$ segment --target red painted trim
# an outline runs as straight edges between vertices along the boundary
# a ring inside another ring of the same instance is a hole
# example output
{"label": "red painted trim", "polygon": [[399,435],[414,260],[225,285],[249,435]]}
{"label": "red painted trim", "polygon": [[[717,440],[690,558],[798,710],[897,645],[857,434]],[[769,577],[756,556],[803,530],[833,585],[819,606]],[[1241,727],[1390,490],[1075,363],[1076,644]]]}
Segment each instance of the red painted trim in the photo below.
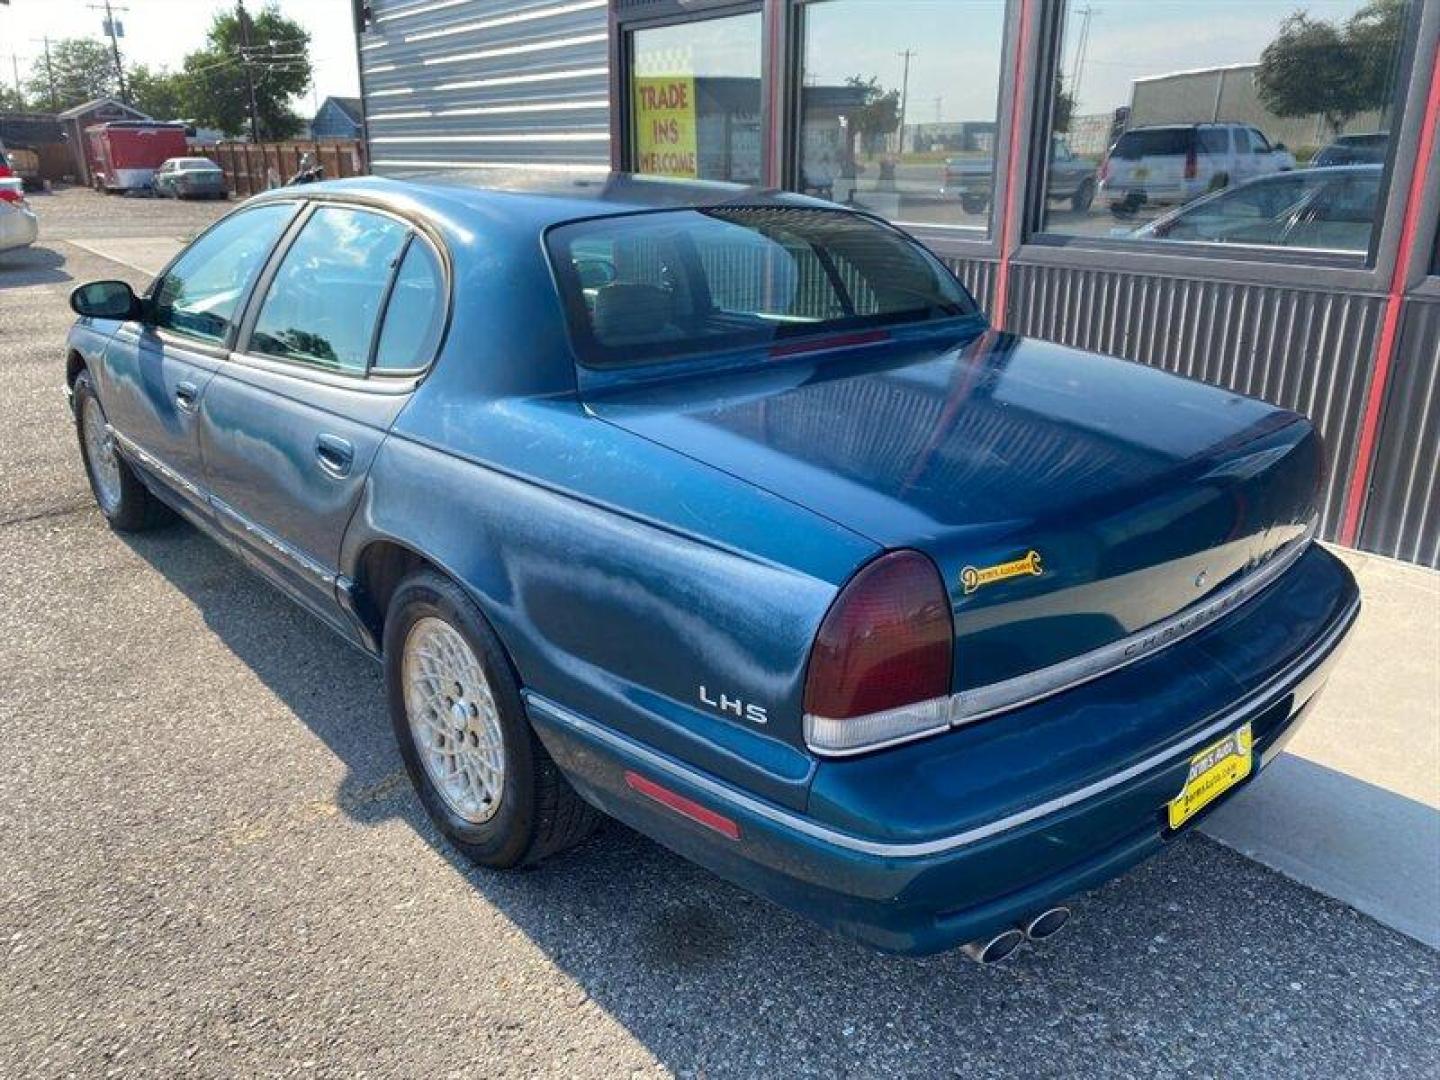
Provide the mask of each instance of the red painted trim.
{"label": "red painted trim", "polygon": [[735,822],[633,771],[625,771],[624,778],[627,786],[683,816],[732,840],[740,840],[740,830]]}
{"label": "red painted trim", "polygon": [[890,332],[883,330],[871,330],[832,335],[821,338],[771,346],[768,355],[772,358],[779,358],[816,351],[870,344],[889,341],[891,337]]}
{"label": "red painted trim", "polygon": [[781,59],[787,44],[784,38],[784,25],[781,5],[772,1],[765,3],[763,16],[768,49],[767,79],[766,100],[769,114],[768,135],[768,153],[762,165],[762,183],[769,187],[778,188],[782,185],[784,150],[781,133],[784,126],[781,121],[784,102],[781,74]]}
{"label": "red painted trim", "polygon": [[1342,545],[1353,546],[1357,538],[1373,462],[1374,451],[1398,335],[1398,327],[1408,271],[1418,231],[1418,221],[1440,120],[1440,48],[1432,63],[1432,76],[1424,112],[1416,167],[1410,179],[1402,228],[1380,333],[1375,366],[1369,383],[1354,467],[1347,489],[1345,510],[1338,539]]}
{"label": "red painted trim", "polygon": [[1010,107],[1009,143],[1006,170],[1006,205],[1002,210],[998,266],[991,323],[997,329],[1004,329],[1008,291],[1009,266],[1016,220],[1020,213],[1017,203],[1023,196],[1020,168],[1021,151],[1025,136],[1021,105],[1026,85],[1031,81],[1031,72],[1027,63],[1034,11],[1034,0],[1021,0],[1021,19],[1016,45],[1016,55]]}

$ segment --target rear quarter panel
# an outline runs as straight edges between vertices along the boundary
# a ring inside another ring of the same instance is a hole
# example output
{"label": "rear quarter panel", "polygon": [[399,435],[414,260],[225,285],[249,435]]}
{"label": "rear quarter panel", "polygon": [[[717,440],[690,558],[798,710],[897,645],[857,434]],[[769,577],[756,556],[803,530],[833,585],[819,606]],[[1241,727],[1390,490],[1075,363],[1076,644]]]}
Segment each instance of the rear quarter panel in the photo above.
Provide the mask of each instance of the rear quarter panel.
{"label": "rear quarter panel", "polygon": [[[813,634],[839,586],[875,546],[792,504],[588,416],[576,401],[510,400],[472,406],[463,425],[451,424],[446,448],[416,434],[430,427],[419,399],[382,447],[342,553],[341,568],[358,566],[365,545],[389,537],[425,555],[469,590],[505,644],[524,687],[659,750],[785,805],[802,808],[813,762],[802,746],[803,678]],[[700,687],[765,709],[764,724],[703,704]]]}

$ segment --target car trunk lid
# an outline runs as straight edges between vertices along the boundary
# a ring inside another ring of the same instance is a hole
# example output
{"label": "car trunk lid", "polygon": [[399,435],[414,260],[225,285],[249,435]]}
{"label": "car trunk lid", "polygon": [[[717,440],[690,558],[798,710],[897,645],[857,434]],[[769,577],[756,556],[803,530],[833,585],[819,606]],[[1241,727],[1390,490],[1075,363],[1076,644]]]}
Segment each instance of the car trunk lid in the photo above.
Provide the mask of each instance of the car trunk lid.
{"label": "car trunk lid", "polygon": [[1313,428],[1299,416],[1255,400],[1128,362],[973,327],[945,340],[895,341],[812,358],[794,357],[760,368],[634,386],[589,401],[596,417],[766,489],[873,540],[882,549],[915,547],[933,557],[949,589],[957,636],[954,689],[964,690],[1014,678],[1114,643],[1169,619],[1233,583],[1303,532],[1311,516],[1321,453]]}

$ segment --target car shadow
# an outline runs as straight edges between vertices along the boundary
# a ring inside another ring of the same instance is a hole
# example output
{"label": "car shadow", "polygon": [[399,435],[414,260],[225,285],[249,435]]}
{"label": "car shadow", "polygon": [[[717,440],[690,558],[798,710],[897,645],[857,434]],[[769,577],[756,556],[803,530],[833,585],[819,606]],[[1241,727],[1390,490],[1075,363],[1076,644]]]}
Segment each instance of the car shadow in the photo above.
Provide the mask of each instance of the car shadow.
{"label": "car shadow", "polygon": [[1052,942],[1026,947],[1005,964],[982,969],[955,952],[917,960],[885,956],[826,932],[709,874],[627,828],[613,823],[573,851],[525,872],[494,872],[470,864],[436,832],[413,795],[393,742],[378,668],[277,593],[260,588],[229,554],[185,525],[158,532],[124,537],[127,544],[197,606],[207,625],[347,767],[334,801],[350,819],[368,826],[400,818],[446,859],[482,903],[493,905],[578,985],[574,999],[555,1002],[556,1012],[592,1003],[621,1024],[668,1069],[693,1076],[817,1075],[1126,1076],[1163,1074],[1342,1075],[1371,1072],[1390,1044],[1415,1040],[1403,1008],[1352,1008],[1353,1001],[1404,1000],[1412,977],[1419,997],[1440,978],[1440,957],[1363,917],[1196,834],[1077,903],[1071,926]]}
{"label": "car shadow", "polygon": [[60,253],[45,247],[31,246],[0,252],[0,288],[62,283],[73,280],[72,276],[64,270],[65,258]]}

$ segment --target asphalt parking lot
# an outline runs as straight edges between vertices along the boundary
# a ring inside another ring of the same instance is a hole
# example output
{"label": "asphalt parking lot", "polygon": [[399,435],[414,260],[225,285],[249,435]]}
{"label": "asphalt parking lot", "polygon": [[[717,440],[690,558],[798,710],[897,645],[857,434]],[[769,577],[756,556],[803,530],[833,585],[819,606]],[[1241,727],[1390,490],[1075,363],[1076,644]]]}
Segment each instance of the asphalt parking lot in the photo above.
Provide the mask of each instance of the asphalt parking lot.
{"label": "asphalt parking lot", "polygon": [[43,224],[39,247],[0,255],[0,727],[6,770],[0,788],[0,1075],[674,1075],[706,1077],[769,1075],[1423,1077],[1440,1075],[1440,954],[1197,834],[1080,902],[1069,929],[997,968],[980,968],[956,953],[919,961],[887,958],[829,935],[724,883],[620,826],[609,826],[575,852],[525,873],[500,874],[465,865],[429,826],[405,779],[381,700],[379,671],[187,526],[131,538],[110,532],[90,500],[61,390],[69,288],[100,276],[144,282],[143,271],[95,254],[120,237],[151,253],[200,229],[221,206],[115,199],[74,191],[34,199]]}

